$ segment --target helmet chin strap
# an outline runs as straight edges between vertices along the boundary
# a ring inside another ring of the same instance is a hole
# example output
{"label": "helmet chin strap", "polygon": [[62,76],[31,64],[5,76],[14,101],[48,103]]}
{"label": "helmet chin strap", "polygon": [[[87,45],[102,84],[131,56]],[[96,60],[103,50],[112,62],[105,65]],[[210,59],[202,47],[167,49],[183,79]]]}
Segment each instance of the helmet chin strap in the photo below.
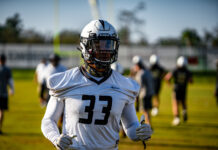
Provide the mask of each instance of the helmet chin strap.
{"label": "helmet chin strap", "polygon": [[84,67],[88,73],[92,75],[92,76],[99,77],[103,77],[110,73],[111,69],[110,66],[106,69],[104,70],[106,71],[100,72],[98,71],[94,68],[89,65],[90,64],[85,61]]}

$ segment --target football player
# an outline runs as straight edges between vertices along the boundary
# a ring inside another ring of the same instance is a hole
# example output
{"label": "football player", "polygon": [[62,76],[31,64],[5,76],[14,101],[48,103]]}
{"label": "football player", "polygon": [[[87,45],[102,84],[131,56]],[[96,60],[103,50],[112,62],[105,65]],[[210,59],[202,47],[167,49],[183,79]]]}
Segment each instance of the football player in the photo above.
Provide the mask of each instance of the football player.
{"label": "football player", "polygon": [[172,78],[174,79],[174,83],[173,102],[172,101],[174,119],[173,120],[172,125],[175,126],[179,125],[180,123],[179,110],[179,106],[181,103],[183,110],[182,112],[183,116],[183,121],[186,122],[188,118],[187,113],[187,106],[186,97],[187,85],[190,81],[191,84],[193,82],[192,77],[192,73],[188,70],[187,65],[187,61],[185,57],[181,56],[177,59],[177,67],[173,72],[169,72],[165,77],[165,78],[168,82],[170,85],[170,79]]}
{"label": "football player", "polygon": [[[43,82],[46,84],[47,79],[53,74],[66,71],[67,69],[66,67],[61,64],[60,63],[61,58],[56,54],[51,54],[49,57],[49,62],[50,62],[44,69],[42,75],[43,73],[43,78],[44,78]],[[48,93],[48,88],[46,87],[47,92],[45,93],[47,93],[46,96],[46,101],[47,103],[50,97],[50,95]]]}
{"label": "football player", "polygon": [[[150,137],[152,133],[150,126],[146,124],[140,124],[137,118],[134,106],[134,102],[139,90],[139,85],[134,81],[121,75],[120,73],[112,70],[110,65],[117,60],[118,55],[119,41],[116,31],[112,25],[106,21],[102,20],[93,20],[82,29],[80,47],[84,62],[84,66],[76,67],[62,73],[51,75],[47,81],[47,85],[50,90],[51,97],[47,106],[47,109],[43,118],[41,126],[42,131],[45,137],[49,139],[54,144],[58,150],[73,149],[88,149],[92,150],[96,149],[109,150],[114,150],[118,149],[120,121],[121,120],[124,126],[124,130],[129,138],[135,141],[142,140],[142,141]],[[62,133],[60,133],[57,127],[57,122],[62,112],[64,113]]]}
{"label": "football player", "polygon": [[9,94],[12,95],[14,94],[14,84],[11,71],[6,65],[6,56],[3,54],[1,54],[0,57],[0,135],[3,134],[2,130],[4,115],[5,110],[8,110],[8,85],[9,87]]}
{"label": "football player", "polygon": [[159,109],[160,99],[159,95],[161,87],[162,80],[166,73],[165,69],[160,65],[158,56],[154,54],[152,55],[151,55],[149,60],[150,66],[150,68],[149,69],[152,75],[153,79],[154,94],[153,97],[153,107],[151,113],[152,116],[156,116],[158,113]]}
{"label": "football player", "polygon": [[35,72],[35,80],[37,81],[38,87],[37,89],[39,93],[40,104],[42,108],[43,107],[46,106],[46,102],[47,104],[45,96],[46,88],[46,83],[44,81],[44,74],[46,73],[44,73],[47,66],[47,63],[46,58],[42,58],[40,62],[37,66]]}
{"label": "football player", "polygon": [[144,114],[146,119],[146,123],[151,124],[151,121],[150,112],[152,108],[152,97],[154,93],[153,85],[153,81],[152,76],[150,72],[145,66],[142,59],[138,56],[134,56],[132,60],[133,64],[134,64],[133,69],[133,71],[135,75],[134,79],[138,82],[141,87],[140,89],[139,96],[139,101],[140,109],[143,113]]}

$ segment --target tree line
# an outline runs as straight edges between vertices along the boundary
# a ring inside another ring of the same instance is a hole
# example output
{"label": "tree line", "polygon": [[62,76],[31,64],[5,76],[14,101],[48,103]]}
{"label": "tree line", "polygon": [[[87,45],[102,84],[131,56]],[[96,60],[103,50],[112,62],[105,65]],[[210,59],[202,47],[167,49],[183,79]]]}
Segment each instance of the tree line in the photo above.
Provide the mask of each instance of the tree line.
{"label": "tree line", "polygon": [[[0,24],[0,43],[4,44],[9,43],[27,43],[31,44],[36,43],[52,43],[55,38],[54,36],[50,35],[43,34],[32,29],[24,29],[22,21],[19,14],[17,13],[12,16],[7,18],[4,24]],[[213,31],[209,31],[205,30],[202,38],[195,29],[191,29],[187,28],[182,31],[180,36],[175,38],[162,38],[156,41],[155,45],[168,46],[192,46],[194,47],[199,46],[214,47],[218,47],[218,26],[213,29]],[[130,38],[132,32],[129,25],[132,24],[136,26],[142,25],[145,22],[135,16],[136,10],[129,11],[125,10],[120,12],[119,17],[118,15],[120,21],[121,27],[118,31],[119,36],[121,40],[121,44],[126,45],[145,45],[143,46],[149,45],[147,40],[142,31],[134,31],[139,33],[140,39],[136,42],[132,42]],[[60,44],[79,44],[79,35],[81,34],[77,31],[69,30],[63,30],[57,35],[59,36]],[[137,10],[143,9],[142,5],[138,5],[141,7],[137,7]]]}

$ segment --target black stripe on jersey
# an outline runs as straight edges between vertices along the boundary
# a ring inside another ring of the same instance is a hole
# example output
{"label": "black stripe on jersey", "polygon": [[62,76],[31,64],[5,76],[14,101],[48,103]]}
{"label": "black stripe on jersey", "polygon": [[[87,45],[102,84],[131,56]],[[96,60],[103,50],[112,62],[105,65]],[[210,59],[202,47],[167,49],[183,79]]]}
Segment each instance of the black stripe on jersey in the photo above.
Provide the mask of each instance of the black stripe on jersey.
{"label": "black stripe on jersey", "polygon": [[105,81],[110,77],[112,73],[112,68],[109,73],[100,80],[98,81],[88,75],[84,68],[81,66],[79,67],[81,68],[79,68],[82,74],[88,79],[94,82],[99,85],[100,84]]}

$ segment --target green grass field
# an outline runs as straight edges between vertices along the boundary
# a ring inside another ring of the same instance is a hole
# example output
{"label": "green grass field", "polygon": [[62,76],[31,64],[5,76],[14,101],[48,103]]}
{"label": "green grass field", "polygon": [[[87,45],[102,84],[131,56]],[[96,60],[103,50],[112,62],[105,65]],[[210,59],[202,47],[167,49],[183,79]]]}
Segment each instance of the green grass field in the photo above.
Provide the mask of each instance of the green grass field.
{"label": "green grass field", "polygon": [[[183,123],[179,126],[175,127],[170,126],[173,118],[171,108],[171,88],[164,84],[162,88],[161,97],[160,114],[156,117],[152,118],[154,133],[151,139],[147,144],[147,150],[207,150],[218,150],[218,108],[215,99],[213,95],[215,83],[214,77],[205,78],[199,77],[201,78],[196,78],[196,82],[194,84],[189,86],[188,97],[188,109],[189,119],[187,123]],[[15,95],[10,97],[10,105],[9,110],[5,114],[4,126],[3,127],[4,134],[0,136],[0,150],[50,150],[54,149],[53,145],[47,140],[43,136],[40,129],[41,120],[46,109],[41,109],[38,101],[36,87],[36,83],[32,80],[33,72],[24,71],[24,72],[14,71],[15,83]],[[133,142],[126,138],[120,138],[119,150],[143,150],[143,146],[141,142]]]}

